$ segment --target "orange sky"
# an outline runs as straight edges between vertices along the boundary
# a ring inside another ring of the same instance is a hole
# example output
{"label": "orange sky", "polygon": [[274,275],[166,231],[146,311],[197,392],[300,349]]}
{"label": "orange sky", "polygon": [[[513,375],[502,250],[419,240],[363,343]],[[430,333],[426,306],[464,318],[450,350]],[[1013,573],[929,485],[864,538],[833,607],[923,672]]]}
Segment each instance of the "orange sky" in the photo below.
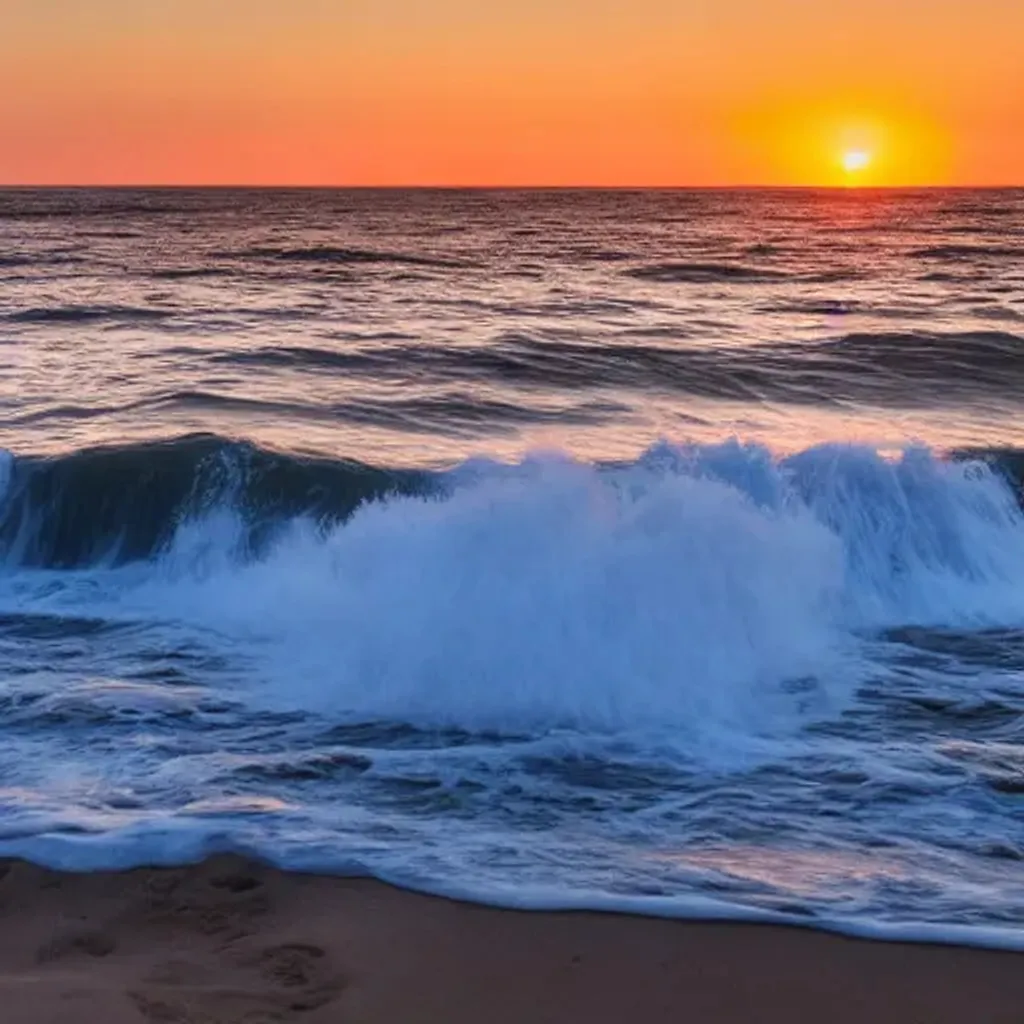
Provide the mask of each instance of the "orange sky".
{"label": "orange sky", "polygon": [[[498,184],[683,185],[746,184],[1024,184],[1024,0],[527,0],[48,0],[0,0],[0,183]],[[844,174],[841,155],[851,148],[870,150],[873,162],[855,177]]]}

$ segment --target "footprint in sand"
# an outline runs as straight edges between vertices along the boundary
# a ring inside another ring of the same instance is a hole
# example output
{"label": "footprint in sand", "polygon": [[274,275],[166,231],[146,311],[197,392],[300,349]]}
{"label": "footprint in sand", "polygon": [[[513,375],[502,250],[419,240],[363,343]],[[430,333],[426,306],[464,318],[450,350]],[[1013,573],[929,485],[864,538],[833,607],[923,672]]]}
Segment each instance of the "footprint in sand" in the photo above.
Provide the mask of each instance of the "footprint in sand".
{"label": "footprint in sand", "polygon": [[117,949],[117,942],[113,936],[101,930],[83,929],[73,929],[57,935],[39,948],[36,954],[36,961],[41,964],[55,961],[72,955],[84,955],[96,958],[107,957]]}
{"label": "footprint in sand", "polygon": [[237,950],[224,956],[219,966],[192,964],[180,961],[163,964],[150,974],[146,987],[128,993],[144,1018],[154,1024],[283,1024],[335,1000],[346,985],[323,948],[310,944],[294,943],[267,947],[239,956]]}

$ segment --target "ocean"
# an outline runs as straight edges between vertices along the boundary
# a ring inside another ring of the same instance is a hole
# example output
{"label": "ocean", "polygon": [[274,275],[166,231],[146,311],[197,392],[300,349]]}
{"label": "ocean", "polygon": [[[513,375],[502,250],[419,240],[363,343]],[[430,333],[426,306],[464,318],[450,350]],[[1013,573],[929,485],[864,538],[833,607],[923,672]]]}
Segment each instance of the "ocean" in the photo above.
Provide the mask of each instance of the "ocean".
{"label": "ocean", "polygon": [[667,916],[785,921],[861,935],[1024,948],[1024,191],[743,191],[5,190],[0,203],[0,853],[72,870],[193,862],[215,851],[241,851],[294,870],[375,876],[411,888],[510,907],[586,907]]}

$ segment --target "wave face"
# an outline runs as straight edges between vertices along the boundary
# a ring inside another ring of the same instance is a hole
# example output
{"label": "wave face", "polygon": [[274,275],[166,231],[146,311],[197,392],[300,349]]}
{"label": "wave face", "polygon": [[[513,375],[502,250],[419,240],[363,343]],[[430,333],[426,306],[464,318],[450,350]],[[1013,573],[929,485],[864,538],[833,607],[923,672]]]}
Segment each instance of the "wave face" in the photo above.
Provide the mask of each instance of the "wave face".
{"label": "wave face", "polygon": [[821,446],[780,458],[759,445],[656,446],[635,461],[597,465],[548,454],[510,465],[479,460],[431,474],[290,456],[207,436],[43,459],[7,460],[0,617],[3,851],[76,868],[178,860],[225,847],[257,853],[289,867],[368,872],[408,885],[517,906],[603,906],[654,913],[787,919],[861,933],[1015,944],[1024,853],[1014,819],[1022,767],[1012,733],[1024,710],[1024,520],[1015,493],[1013,452],[940,459],[921,447],[887,459],[867,447]]}
{"label": "wave face", "polygon": [[211,436],[193,436],[174,441],[87,450],[55,458],[10,459],[4,472],[5,500],[0,521],[0,543],[8,564],[66,569],[97,564],[115,564],[158,556],[172,543],[180,526],[230,506],[240,523],[239,546],[248,553],[261,548],[285,522],[301,514],[325,525],[346,518],[364,501],[394,493],[416,493],[431,486],[427,473],[380,470],[354,462],[290,456]]}

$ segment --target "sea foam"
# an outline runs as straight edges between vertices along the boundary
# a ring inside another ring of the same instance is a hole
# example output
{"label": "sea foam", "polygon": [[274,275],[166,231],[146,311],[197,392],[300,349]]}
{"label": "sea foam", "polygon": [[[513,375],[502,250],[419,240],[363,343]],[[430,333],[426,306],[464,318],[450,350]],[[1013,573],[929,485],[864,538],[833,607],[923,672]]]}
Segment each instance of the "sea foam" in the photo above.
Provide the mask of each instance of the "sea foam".
{"label": "sea foam", "polygon": [[324,528],[302,517],[282,524],[271,546],[255,558],[244,548],[242,518],[230,502],[184,524],[132,600],[143,600],[153,614],[185,618],[251,644],[265,696],[322,712],[513,732],[562,727],[603,731],[664,727],[701,746],[729,734],[772,735],[811,714],[832,713],[843,704],[857,670],[856,643],[865,632],[917,624],[950,628],[1024,622],[1024,520],[1004,479],[982,464],[948,462],[918,449],[889,460],[868,449],[828,446],[779,460],[758,446],[659,447],[631,466],[599,468],[560,457],[536,457],[514,467],[474,462],[451,472],[436,494],[395,496],[365,503],[347,521]]}

